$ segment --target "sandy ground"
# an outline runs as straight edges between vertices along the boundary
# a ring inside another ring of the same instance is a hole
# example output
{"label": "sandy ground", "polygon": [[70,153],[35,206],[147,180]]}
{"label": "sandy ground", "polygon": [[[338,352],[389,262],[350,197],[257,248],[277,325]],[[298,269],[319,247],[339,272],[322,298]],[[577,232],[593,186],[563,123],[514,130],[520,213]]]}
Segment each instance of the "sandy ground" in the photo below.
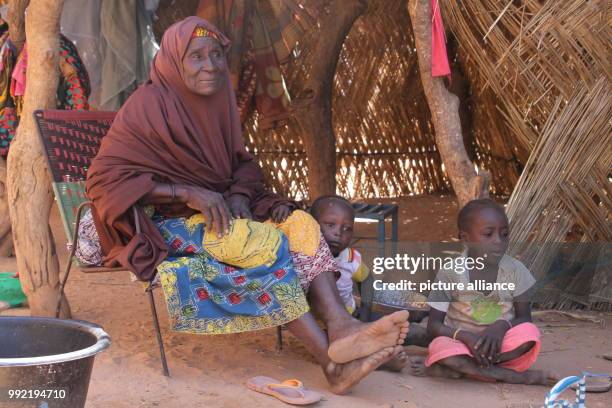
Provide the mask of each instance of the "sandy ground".
{"label": "sandy ground", "polygon": [[[186,407],[280,407],[287,406],[272,398],[249,391],[243,384],[250,376],[265,375],[280,379],[299,378],[310,388],[323,392],[325,399],[317,406],[333,408],[392,407],[399,408],[426,407],[523,408],[541,406],[547,391],[546,387],[486,383],[413,377],[407,371],[400,373],[375,372],[363,381],[347,396],[336,396],[327,391],[326,382],[318,367],[295,338],[285,331],[285,349],[280,353],[275,352],[275,330],[268,330],[255,333],[221,336],[199,336],[174,333],[168,330],[168,321],[162,293],[157,290],[156,297],[172,378],[163,377],[147,301],[140,284],[131,282],[127,273],[86,275],[78,272],[72,275],[67,290],[74,318],[97,322],[111,335],[114,344],[108,350],[97,357],[89,391],[87,408]],[[554,369],[563,375],[577,374],[582,370],[612,373],[612,362],[601,359],[601,354],[612,351],[612,329],[608,328],[612,321],[611,315],[597,315],[607,320],[608,326],[554,316],[553,321],[537,321],[543,332],[543,350],[536,368]],[[451,197],[401,198],[401,240],[451,240],[455,233],[456,205]],[[66,257],[64,246],[65,239],[58,215],[54,210],[52,223],[63,265]],[[587,402],[589,408],[612,407],[612,393],[588,395]],[[0,258],[0,271],[16,271],[14,259]],[[374,235],[374,225],[358,225],[358,235]],[[27,309],[13,309],[2,314],[25,314]],[[424,354],[424,349],[410,348],[410,354]]]}

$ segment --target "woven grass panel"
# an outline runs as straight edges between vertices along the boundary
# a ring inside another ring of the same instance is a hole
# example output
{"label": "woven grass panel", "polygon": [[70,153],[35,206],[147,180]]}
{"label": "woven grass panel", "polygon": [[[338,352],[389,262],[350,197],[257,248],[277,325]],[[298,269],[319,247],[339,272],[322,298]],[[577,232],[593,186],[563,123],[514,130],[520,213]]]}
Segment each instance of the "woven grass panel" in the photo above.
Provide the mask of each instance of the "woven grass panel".
{"label": "woven grass panel", "polygon": [[[569,0],[562,2],[551,0],[529,0],[518,2],[502,0],[481,0],[465,2],[442,2],[444,16],[458,43],[458,53],[471,85],[474,107],[474,134],[477,150],[489,154],[489,160],[500,158],[522,172],[510,199],[508,211],[512,226],[512,253],[519,255],[536,276],[542,277],[558,257],[562,242],[597,243],[612,240],[612,186],[610,182],[612,171],[612,130],[609,120],[612,114],[609,58],[612,46],[607,0]],[[579,267],[566,283],[566,290],[550,293],[548,298],[539,300],[547,307],[568,308],[578,307],[609,308],[612,285],[609,274],[602,270],[596,273]],[[598,245],[585,246],[583,255],[598,256]],[[493,184],[499,187],[499,178]]]}
{"label": "woven grass panel", "polygon": [[[612,242],[612,191],[610,157],[612,153],[612,128],[608,119],[612,116],[612,105],[609,100],[612,89],[607,78],[601,77],[590,90],[582,85],[566,102],[563,97],[559,97],[549,120],[546,124],[513,194],[509,202],[508,213],[511,223],[512,253],[520,254],[535,276],[543,277],[557,255],[553,243],[567,241],[585,243]],[[612,293],[612,282],[591,277],[588,283],[593,285],[591,294],[608,285],[608,307]],[[578,270],[575,275],[575,281],[568,284],[568,290],[574,285],[584,286],[585,277]],[[555,306],[559,303],[568,303],[562,293],[548,306]],[[593,300],[587,299],[571,299],[581,305],[588,304]]]}
{"label": "woven grass panel", "polygon": [[510,191],[542,132],[544,125],[555,112],[554,107],[559,96],[566,102],[576,89],[583,85],[590,89],[601,76],[610,77],[611,34],[607,15],[608,5],[606,0],[569,0],[561,2],[553,0],[528,0],[517,2],[502,0],[480,0],[463,2],[441,2],[445,22],[457,40],[459,58],[471,85],[473,107],[473,132],[478,154],[477,163],[491,170],[493,191],[502,195]]}
{"label": "woven grass panel", "polygon": [[436,148],[429,111],[419,77],[417,60],[410,22],[405,1],[371,1],[368,10],[356,23],[346,41],[336,72],[336,91],[333,98],[335,130],[337,140],[338,162],[338,188],[341,194],[348,196],[367,197],[384,197],[413,194],[424,194],[449,190],[448,181],[442,169],[440,157]]}
{"label": "woven grass panel", "polygon": [[566,100],[572,95],[578,84],[583,84],[590,88],[602,75],[611,76],[609,57],[612,50],[612,35],[606,13],[609,8],[607,0],[568,0],[561,2],[554,0],[528,0],[517,2],[502,0],[480,0],[464,2],[441,2],[446,22],[459,42],[459,54],[466,65],[470,67],[469,76],[476,97],[490,98],[486,92],[494,93],[497,106],[489,108],[499,110],[518,147],[515,152],[519,160],[526,159],[520,149],[531,150],[536,143],[543,127],[552,112],[558,97],[562,96]]}

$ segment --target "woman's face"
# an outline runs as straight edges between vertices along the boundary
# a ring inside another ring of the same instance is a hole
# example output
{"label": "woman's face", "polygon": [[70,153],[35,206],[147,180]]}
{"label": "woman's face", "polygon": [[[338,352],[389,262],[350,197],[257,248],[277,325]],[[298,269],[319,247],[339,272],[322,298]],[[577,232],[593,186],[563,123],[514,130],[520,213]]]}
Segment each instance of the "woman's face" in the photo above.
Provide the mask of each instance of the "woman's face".
{"label": "woman's face", "polygon": [[209,37],[197,37],[191,39],[182,61],[183,69],[183,76],[185,84],[189,90],[199,95],[208,96],[216,93],[222,86],[225,79],[226,60],[223,49],[217,40]]}

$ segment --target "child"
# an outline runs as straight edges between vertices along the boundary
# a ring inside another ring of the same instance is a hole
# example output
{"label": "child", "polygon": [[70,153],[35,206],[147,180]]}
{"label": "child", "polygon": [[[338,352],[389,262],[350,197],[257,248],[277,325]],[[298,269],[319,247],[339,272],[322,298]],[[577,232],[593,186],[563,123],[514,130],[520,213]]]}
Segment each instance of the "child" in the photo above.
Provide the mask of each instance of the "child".
{"label": "child", "polygon": [[[363,282],[369,274],[369,269],[362,259],[359,252],[349,246],[353,236],[353,232],[355,213],[351,203],[343,197],[333,195],[320,197],[314,201],[310,209],[311,215],[316,219],[320,226],[322,234],[335,258],[340,275],[336,282],[340,296],[350,314],[355,311],[355,301],[353,295],[353,282]],[[403,345],[415,345],[426,347],[432,339],[423,327],[410,324],[410,328]],[[406,364],[408,358],[402,357],[389,362],[379,367],[385,370],[397,372],[401,371]],[[424,316],[417,316],[415,321],[420,321]]]}
{"label": "child", "polygon": [[362,282],[369,275],[369,269],[361,259],[361,253],[349,247],[353,234],[353,230],[355,213],[351,203],[343,197],[333,195],[320,197],[313,202],[310,211],[321,227],[321,231],[336,261],[340,274],[336,282],[340,296],[350,314],[354,313],[356,307],[353,295],[353,281]]}
{"label": "child", "polygon": [[492,290],[487,293],[474,290],[452,290],[431,292],[428,303],[431,307],[428,325],[428,330],[434,339],[430,345],[428,359],[418,358],[411,359],[412,374],[458,378],[466,376],[485,381],[499,381],[524,384],[548,384],[556,379],[552,374],[538,370],[529,370],[537,358],[540,348],[540,332],[532,322],[528,291],[535,284],[535,279],[521,262],[505,254],[508,246],[508,220],[502,207],[487,198],[470,201],[460,212],[458,218],[459,237],[467,248],[461,256],[466,261],[472,258],[473,267],[462,273],[456,272],[452,269],[443,269],[438,272],[437,281],[448,283],[463,283],[466,288],[468,283],[477,281],[489,283],[514,283],[514,290]]}

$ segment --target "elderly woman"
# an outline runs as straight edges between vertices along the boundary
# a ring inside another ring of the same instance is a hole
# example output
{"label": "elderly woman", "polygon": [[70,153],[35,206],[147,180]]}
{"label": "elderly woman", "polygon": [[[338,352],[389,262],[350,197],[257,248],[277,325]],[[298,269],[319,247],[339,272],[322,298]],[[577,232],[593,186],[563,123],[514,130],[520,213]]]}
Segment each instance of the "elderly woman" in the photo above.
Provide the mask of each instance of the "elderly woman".
{"label": "elderly woman", "polygon": [[[283,235],[274,255],[274,262],[242,269],[219,262],[203,248],[203,236],[216,233],[218,239],[228,232],[237,218],[283,221],[292,211],[293,203],[265,190],[260,169],[246,150],[241,135],[240,122],[225,57],[230,41],[216,28],[198,17],[190,17],[168,28],[150,72],[150,80],[136,91],[119,112],[88,173],[87,192],[96,207],[94,218],[104,252],[106,265],[122,264],[144,280],[150,280],[155,267],[159,270],[169,312],[175,330],[201,334],[231,333],[256,330],[285,324],[305,345],[321,366],[334,392],[343,394],[370,372],[390,360],[404,357],[400,346],[407,333],[407,313],[399,312],[372,323],[362,324],[347,314],[335,287],[335,266],[328,246],[322,239],[313,257],[291,252]],[[328,328],[328,336],[319,328],[310,312],[306,297]],[[132,218],[131,206],[141,204],[137,221]],[[134,224],[140,223],[142,234],[136,234]]]}

